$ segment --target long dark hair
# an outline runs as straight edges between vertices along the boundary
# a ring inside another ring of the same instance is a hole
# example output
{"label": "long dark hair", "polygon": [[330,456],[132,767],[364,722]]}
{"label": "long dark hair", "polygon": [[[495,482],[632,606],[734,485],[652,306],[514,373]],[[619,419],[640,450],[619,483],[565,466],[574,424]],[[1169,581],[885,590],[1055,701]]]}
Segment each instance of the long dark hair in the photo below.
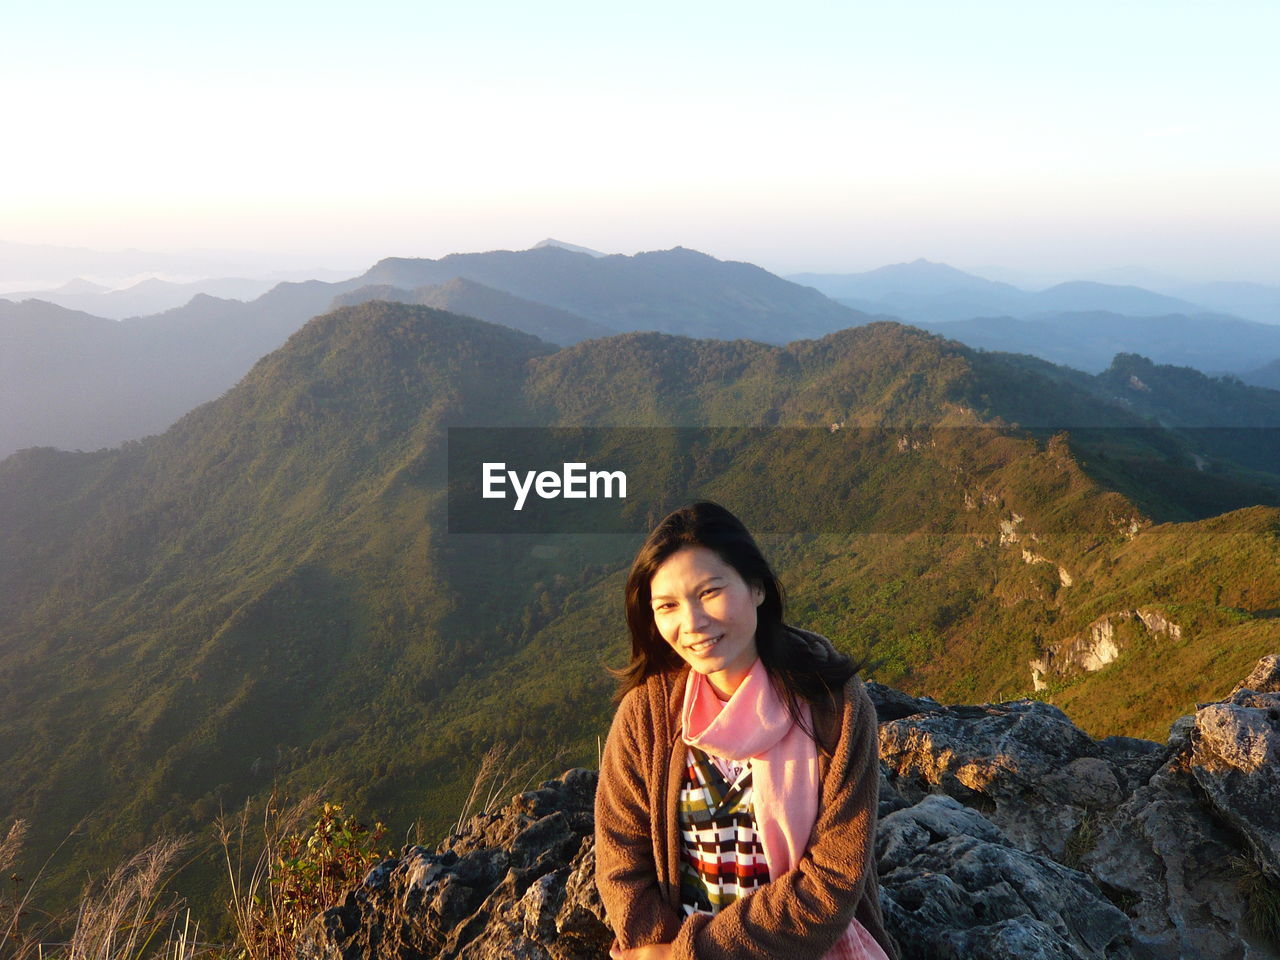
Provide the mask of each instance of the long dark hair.
{"label": "long dark hair", "polygon": [[654,528],[638,552],[629,573],[625,594],[626,618],[631,640],[631,660],[625,668],[615,671],[621,683],[615,698],[619,700],[653,674],[678,671],[685,662],[658,633],[651,607],[650,583],[657,570],[671,555],[684,548],[698,546],[712,550],[749,585],[761,588],[765,596],[757,608],[756,648],[760,658],[792,715],[799,719],[798,704],[801,699],[815,705],[831,697],[864,665],[820,644],[811,643],[784,626],[784,591],[755,541],[743,523],[725,508],[711,501],[699,501],[673,511]]}

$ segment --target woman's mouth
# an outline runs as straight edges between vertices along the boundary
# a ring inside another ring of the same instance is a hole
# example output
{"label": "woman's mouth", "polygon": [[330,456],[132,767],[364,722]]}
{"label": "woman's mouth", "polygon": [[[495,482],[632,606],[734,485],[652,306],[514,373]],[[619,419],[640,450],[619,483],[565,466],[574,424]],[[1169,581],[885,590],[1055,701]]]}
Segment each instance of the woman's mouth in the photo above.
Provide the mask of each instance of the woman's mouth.
{"label": "woman's mouth", "polygon": [[714,637],[701,640],[691,644],[686,644],[686,648],[689,652],[698,654],[705,653],[717,644],[723,635],[719,635]]}

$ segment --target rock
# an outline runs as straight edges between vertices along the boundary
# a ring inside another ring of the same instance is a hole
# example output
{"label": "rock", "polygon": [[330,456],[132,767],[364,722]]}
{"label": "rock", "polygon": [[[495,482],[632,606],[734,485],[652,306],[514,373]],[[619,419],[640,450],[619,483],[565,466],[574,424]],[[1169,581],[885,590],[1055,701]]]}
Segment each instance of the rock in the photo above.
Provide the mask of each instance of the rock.
{"label": "rock", "polygon": [[877,840],[886,922],[901,945],[911,944],[910,956],[919,960],[1035,956],[1073,958],[1104,957],[1120,960],[1131,957],[1127,944],[1131,926],[1126,915],[1110,903],[1087,875],[1011,845],[993,824],[947,795],[929,795],[912,807],[892,813],[881,825]]}
{"label": "rock", "polygon": [[[1280,691],[1258,692],[1252,688],[1277,685],[1280,657],[1263,659],[1227,701],[1201,705],[1195,714],[1175,720],[1166,745],[1122,736],[1092,741],[1055,708],[1021,703],[949,707],[884,723],[881,727],[881,756],[889,786],[918,807],[929,795],[944,794],[976,810],[998,828],[1006,844],[1083,869],[1132,918],[1134,956],[1275,958],[1280,952],[1251,925],[1241,883],[1254,864],[1275,888],[1280,883]],[[896,815],[882,787],[882,830]]]}
{"label": "rock", "polygon": [[1133,921],[1135,940],[1159,956],[1221,958],[1263,956],[1267,954],[1250,954],[1236,932],[1244,928],[1244,907],[1235,884],[1237,871],[1230,858],[1240,853],[1239,839],[1208,816],[1191,777],[1172,760],[1099,824],[1096,845],[1082,854],[1081,865],[1125,908]]}
{"label": "rock", "polygon": [[[1166,745],[1122,736],[1093,741],[1054,706],[1030,700],[975,706],[947,706],[867,683],[881,720],[881,776],[876,854],[886,926],[903,948],[903,960],[1085,960],[1278,960],[1280,949],[1251,925],[1242,875],[1280,887],[1280,659],[1268,656],[1225,701],[1206,704],[1173,724]],[[596,773],[576,769],[515,797],[500,810],[474,817],[434,850],[414,845],[378,864],[336,904],[313,919],[296,947],[299,960],[497,960],[605,960],[613,938],[594,882],[593,811]]]}
{"label": "rock", "polygon": [[882,724],[880,731],[880,753],[894,787],[910,802],[932,792],[942,792],[982,811],[1017,845],[1027,851],[1062,858],[1067,843],[1087,809],[1120,801],[1122,775],[1090,737],[1075,727],[1059,708],[1039,701],[1023,700],[994,705],[950,707],[930,714],[919,714]]}
{"label": "rock", "polygon": [[570,865],[563,900],[555,919],[557,937],[552,951],[557,960],[588,960],[606,955],[613,938],[607,923],[605,912],[595,884],[595,862],[593,836],[584,837],[578,853]]}
{"label": "rock", "polygon": [[1188,760],[1191,773],[1216,812],[1249,842],[1256,862],[1275,884],[1280,885],[1280,692],[1256,693],[1246,688],[1237,691],[1228,701],[1207,706],[1196,713]]}
{"label": "rock", "polygon": [[611,939],[594,886],[594,861],[591,850],[596,773],[574,769],[563,776],[517,796],[502,810],[474,817],[433,852],[420,846],[406,847],[399,858],[381,862],[341,902],[313,919],[296,946],[298,960],[395,960],[515,958],[530,960],[579,960],[606,956]]}
{"label": "rock", "polygon": [[1249,675],[1231,692],[1231,697],[1244,688],[1257,693],[1273,693],[1280,692],[1280,655],[1273,654],[1261,658]]}
{"label": "rock", "polygon": [[[1062,677],[1085,671],[1090,672],[1100,670],[1118,657],[1124,645],[1117,635],[1117,623],[1137,621],[1150,636],[1167,636],[1174,640],[1182,638],[1182,628],[1157,611],[1146,609],[1123,609],[1099,617],[1089,624],[1083,633],[1046,646],[1039,657],[1028,662],[1035,690],[1047,688],[1045,677],[1055,676]],[[1024,562],[1049,562],[1044,558],[1023,550]],[[1066,587],[1071,585],[1069,573],[1059,568],[1060,579]]]}
{"label": "rock", "polygon": [[891,720],[899,719],[916,714],[942,711],[943,707],[936,701],[929,697],[914,697],[873,681],[867,681],[863,684],[876,710],[878,720],[882,723]]}

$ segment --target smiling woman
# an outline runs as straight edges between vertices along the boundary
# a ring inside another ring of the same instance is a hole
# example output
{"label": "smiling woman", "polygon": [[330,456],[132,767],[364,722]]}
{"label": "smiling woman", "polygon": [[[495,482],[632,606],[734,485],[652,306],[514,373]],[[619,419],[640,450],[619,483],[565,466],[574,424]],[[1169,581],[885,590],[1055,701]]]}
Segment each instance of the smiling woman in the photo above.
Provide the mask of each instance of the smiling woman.
{"label": "smiling woman", "polygon": [[652,577],[650,588],[654,625],[663,638],[693,670],[705,676],[719,699],[728,701],[757,659],[755,636],[757,622],[756,609],[764,599],[764,589],[758,585],[748,585],[736,571],[713,551],[700,545],[680,549],[666,560]]}
{"label": "smiling woman", "polygon": [[632,641],[632,662],[621,672],[620,704],[603,753],[596,805],[596,882],[616,938],[611,954],[617,960],[780,958],[800,960],[887,960],[899,954],[881,919],[874,852],[879,777],[876,716],[853,663],[821,636],[783,624],[783,590],[750,534],[737,518],[716,503],[700,502],[673,512],[653,530],[634,561],[626,588],[626,613]]}

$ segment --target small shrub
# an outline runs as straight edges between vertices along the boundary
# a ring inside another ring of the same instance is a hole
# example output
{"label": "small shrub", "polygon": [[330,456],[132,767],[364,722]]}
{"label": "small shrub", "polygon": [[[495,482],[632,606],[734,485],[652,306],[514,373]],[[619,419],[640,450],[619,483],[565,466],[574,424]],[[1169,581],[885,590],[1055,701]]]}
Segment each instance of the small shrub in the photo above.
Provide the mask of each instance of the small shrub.
{"label": "small shrub", "polygon": [[1268,938],[1276,945],[1280,945],[1280,888],[1251,857],[1232,857],[1231,864],[1238,872],[1237,882],[1240,892],[1247,904],[1247,917],[1257,931]]}
{"label": "small shrub", "polygon": [[1075,829],[1065,842],[1062,860],[1063,864],[1074,869],[1081,869],[1081,864],[1084,856],[1096,846],[1100,833],[1097,816],[1093,811],[1088,811],[1082,817]]}
{"label": "small shrub", "polygon": [[[345,815],[340,804],[321,802],[315,793],[294,804],[282,804],[274,794],[263,808],[261,841],[249,841],[249,806],[234,820],[220,820],[219,831],[231,887],[229,910],[236,924],[240,960],[283,960],[294,956],[296,943],[306,923],[318,912],[334,904],[343,889],[361,879],[371,866],[387,855],[378,850],[386,828],[379,822],[371,830],[351,815]],[[246,871],[246,849],[257,845],[257,854]]]}
{"label": "small shrub", "polygon": [[311,829],[285,837],[270,879],[273,895],[282,907],[284,932],[291,942],[296,940],[306,922],[317,913],[337,902],[338,896],[346,887],[362,879],[372,866],[391,854],[378,851],[386,827],[378,821],[371,830],[352,815],[344,815],[342,805],[326,802]]}

